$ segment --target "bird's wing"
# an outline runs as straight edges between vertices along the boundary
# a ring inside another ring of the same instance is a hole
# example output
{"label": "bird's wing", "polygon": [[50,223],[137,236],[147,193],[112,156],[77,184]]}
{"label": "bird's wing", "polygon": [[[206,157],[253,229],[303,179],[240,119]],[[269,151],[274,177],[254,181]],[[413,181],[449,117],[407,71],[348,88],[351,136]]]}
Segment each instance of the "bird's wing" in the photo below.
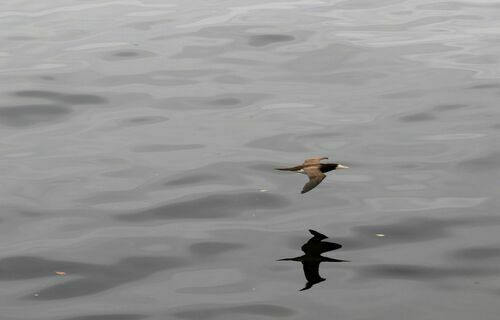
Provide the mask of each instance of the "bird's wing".
{"label": "bird's wing", "polygon": [[310,165],[319,164],[321,160],[328,159],[328,157],[318,157],[314,158],[306,159],[303,164],[304,165]]}
{"label": "bird's wing", "polygon": [[315,238],[318,240],[323,240],[328,238],[327,236],[320,233],[314,230],[310,229],[309,230],[309,231],[314,237]]}
{"label": "bird's wing", "polygon": [[318,167],[314,167],[312,168],[307,168],[303,169],[309,178],[309,180],[304,186],[301,192],[302,194],[307,192],[311,190],[323,181],[322,180],[327,176],[321,172]]}
{"label": "bird's wing", "polygon": [[321,277],[319,273],[319,268],[321,261],[320,260],[316,261],[302,261],[304,274],[307,281],[313,284],[320,282],[324,280],[325,279]]}
{"label": "bird's wing", "polygon": [[300,289],[300,291],[308,290],[309,289],[317,283],[319,283],[326,280],[325,278],[321,278],[319,274],[319,267],[320,261],[305,261],[301,263],[304,270],[304,274],[306,277],[307,282],[304,288]]}

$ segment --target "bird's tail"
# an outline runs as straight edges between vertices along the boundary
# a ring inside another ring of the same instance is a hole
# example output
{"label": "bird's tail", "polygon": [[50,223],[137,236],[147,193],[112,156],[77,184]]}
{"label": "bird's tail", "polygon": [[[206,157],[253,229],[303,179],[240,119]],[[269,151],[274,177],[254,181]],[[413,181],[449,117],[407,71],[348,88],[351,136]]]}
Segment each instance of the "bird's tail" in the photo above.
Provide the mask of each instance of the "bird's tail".
{"label": "bird's tail", "polygon": [[279,259],[276,261],[301,261],[301,258],[303,257],[296,257],[294,258],[287,258]]}
{"label": "bird's tail", "polygon": [[297,171],[301,169],[303,167],[301,166],[293,166],[295,167],[283,168],[275,168],[275,170],[286,171]]}

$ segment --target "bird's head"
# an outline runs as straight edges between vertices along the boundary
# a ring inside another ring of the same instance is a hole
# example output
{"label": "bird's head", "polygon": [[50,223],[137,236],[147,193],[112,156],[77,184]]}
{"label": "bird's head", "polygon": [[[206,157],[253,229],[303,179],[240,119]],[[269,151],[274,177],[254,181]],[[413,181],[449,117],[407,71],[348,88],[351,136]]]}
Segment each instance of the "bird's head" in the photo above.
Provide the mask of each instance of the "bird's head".
{"label": "bird's head", "polygon": [[324,172],[328,172],[334,170],[341,169],[345,169],[350,168],[346,166],[341,164],[335,163],[326,163],[328,164],[323,164],[321,171]]}
{"label": "bird's head", "polygon": [[347,169],[350,167],[340,164],[336,164],[336,168],[334,169]]}

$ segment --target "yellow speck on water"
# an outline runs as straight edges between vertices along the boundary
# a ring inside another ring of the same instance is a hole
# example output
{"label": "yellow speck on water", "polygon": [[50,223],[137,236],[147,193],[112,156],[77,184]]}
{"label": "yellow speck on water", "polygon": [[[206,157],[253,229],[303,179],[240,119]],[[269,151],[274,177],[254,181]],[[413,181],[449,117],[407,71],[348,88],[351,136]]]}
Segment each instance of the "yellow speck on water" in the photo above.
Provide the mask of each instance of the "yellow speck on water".
{"label": "yellow speck on water", "polygon": [[258,191],[263,192],[268,192],[268,190],[266,189],[261,189]]}
{"label": "yellow speck on water", "polygon": [[66,274],[66,272],[60,271],[56,271],[55,274],[61,276],[67,275]]}
{"label": "yellow speck on water", "polygon": [[386,235],[384,234],[374,234],[378,237],[383,237]]}

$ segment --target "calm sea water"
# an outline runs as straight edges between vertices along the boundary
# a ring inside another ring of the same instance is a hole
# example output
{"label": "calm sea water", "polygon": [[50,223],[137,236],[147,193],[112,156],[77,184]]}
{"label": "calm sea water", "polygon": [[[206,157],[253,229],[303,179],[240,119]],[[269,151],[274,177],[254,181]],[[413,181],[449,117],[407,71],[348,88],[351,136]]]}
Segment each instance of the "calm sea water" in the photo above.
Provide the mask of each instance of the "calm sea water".
{"label": "calm sea water", "polygon": [[[365,0],[323,1],[161,0],[5,0],[0,3],[0,320],[275,319],[410,320],[443,320],[498,319],[500,291],[500,142],[500,54],[500,5],[497,1]],[[275,260],[304,255],[300,247],[311,238],[308,229],[314,229],[344,247],[323,255],[351,262],[321,264],[319,273],[325,280],[302,292],[306,282],[300,262]],[[306,176],[272,170],[279,166],[295,165],[312,156],[326,156],[351,168],[329,174],[320,186],[303,196],[299,194]]]}

